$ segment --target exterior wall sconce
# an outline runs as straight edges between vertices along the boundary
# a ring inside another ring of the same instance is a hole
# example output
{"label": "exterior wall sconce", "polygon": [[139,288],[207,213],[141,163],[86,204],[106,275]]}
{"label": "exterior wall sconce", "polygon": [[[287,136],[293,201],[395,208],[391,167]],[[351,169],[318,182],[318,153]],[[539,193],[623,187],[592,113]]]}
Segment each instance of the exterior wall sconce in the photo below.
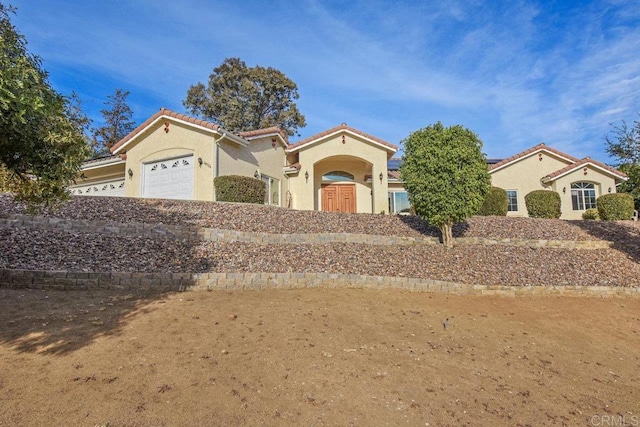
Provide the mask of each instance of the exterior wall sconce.
{"label": "exterior wall sconce", "polygon": [[197,160],[200,167],[203,165],[203,161],[202,157],[199,157]]}
{"label": "exterior wall sconce", "polygon": [[383,178],[384,176],[382,172],[379,174],[379,177],[381,184],[383,180]]}
{"label": "exterior wall sconce", "polygon": [[308,170],[307,172],[306,170],[304,177],[305,175],[305,179],[308,183],[309,175]]}
{"label": "exterior wall sconce", "polygon": [[564,195],[566,192],[566,187],[563,187],[562,191]]}
{"label": "exterior wall sconce", "polygon": [[129,168],[127,173],[128,173],[129,178],[132,179],[133,175],[133,172],[131,168]]}
{"label": "exterior wall sconce", "polygon": [[608,189],[608,193],[611,193],[612,192],[612,188],[610,186]]}
{"label": "exterior wall sconce", "polygon": [[258,170],[256,170],[254,174],[254,176],[257,180],[259,178],[260,174]]}

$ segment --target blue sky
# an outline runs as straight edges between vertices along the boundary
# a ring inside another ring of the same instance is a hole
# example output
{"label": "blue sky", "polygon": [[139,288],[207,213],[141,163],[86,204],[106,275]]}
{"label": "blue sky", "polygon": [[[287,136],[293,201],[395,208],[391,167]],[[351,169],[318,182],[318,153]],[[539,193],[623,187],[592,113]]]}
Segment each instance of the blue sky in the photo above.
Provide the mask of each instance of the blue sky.
{"label": "blue sky", "polygon": [[62,93],[78,92],[85,111],[99,126],[105,98],[119,88],[131,91],[129,103],[139,124],[162,107],[185,113],[182,102],[190,85],[207,81],[210,71],[228,57],[239,57],[249,65],[274,66],[297,83],[300,95],[298,107],[305,116],[308,124],[292,142],[344,123],[396,144],[414,131],[440,120],[446,125],[460,124],[476,132],[484,142],[484,152],[490,157],[506,157],[542,142],[578,157],[591,156],[605,162],[614,162],[605,154],[604,136],[611,131],[610,123],[636,120],[640,111],[640,3],[636,0],[479,1],[281,0],[127,0],[2,0],[19,8],[13,22],[27,38],[30,51],[40,56],[53,86]]}

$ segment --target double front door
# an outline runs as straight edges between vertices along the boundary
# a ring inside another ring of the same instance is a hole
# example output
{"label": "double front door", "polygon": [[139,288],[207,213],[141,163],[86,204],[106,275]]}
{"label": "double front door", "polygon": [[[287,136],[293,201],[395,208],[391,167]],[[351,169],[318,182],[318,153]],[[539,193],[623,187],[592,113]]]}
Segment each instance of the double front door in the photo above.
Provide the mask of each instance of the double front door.
{"label": "double front door", "polygon": [[355,185],[351,184],[328,184],[322,186],[322,211],[335,212],[347,212],[356,213]]}

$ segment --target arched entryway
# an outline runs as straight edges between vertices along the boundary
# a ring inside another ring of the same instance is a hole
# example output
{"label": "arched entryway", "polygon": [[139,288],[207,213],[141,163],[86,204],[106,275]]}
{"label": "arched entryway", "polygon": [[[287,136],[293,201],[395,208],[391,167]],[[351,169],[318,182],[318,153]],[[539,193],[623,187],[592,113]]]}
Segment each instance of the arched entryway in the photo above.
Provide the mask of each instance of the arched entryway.
{"label": "arched entryway", "polygon": [[364,159],[352,156],[333,156],[317,162],[314,166],[316,205],[317,210],[333,212],[345,212],[350,213],[371,211],[372,199],[371,182],[366,182],[366,177],[371,175],[372,165]]}

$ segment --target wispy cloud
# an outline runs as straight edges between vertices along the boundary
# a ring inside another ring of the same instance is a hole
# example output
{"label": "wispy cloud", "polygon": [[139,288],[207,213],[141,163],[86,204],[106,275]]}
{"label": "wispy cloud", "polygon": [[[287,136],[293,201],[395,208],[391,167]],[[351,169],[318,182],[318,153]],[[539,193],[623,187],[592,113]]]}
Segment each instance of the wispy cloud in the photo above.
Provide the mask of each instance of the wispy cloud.
{"label": "wispy cloud", "polygon": [[412,131],[439,120],[449,124],[460,123],[476,131],[485,141],[485,152],[494,157],[508,156],[542,141],[578,156],[592,155],[605,161],[603,137],[609,130],[609,123],[636,118],[640,88],[640,35],[637,31],[640,12],[632,0],[594,0],[576,5],[563,2],[454,0],[446,2],[389,2],[381,0],[327,1],[318,0],[261,2],[142,0],[114,3],[73,0],[35,4],[26,0],[14,0],[20,11],[16,22],[52,74],[52,80],[65,90],[74,89],[92,101],[92,114],[99,116],[100,100],[117,87],[132,90],[130,100],[141,120],[162,105],[179,110],[188,86],[202,80],[226,57],[239,56],[250,65],[274,66],[297,82],[302,98],[298,102],[310,125],[301,131],[303,138],[344,121],[396,144]]}

